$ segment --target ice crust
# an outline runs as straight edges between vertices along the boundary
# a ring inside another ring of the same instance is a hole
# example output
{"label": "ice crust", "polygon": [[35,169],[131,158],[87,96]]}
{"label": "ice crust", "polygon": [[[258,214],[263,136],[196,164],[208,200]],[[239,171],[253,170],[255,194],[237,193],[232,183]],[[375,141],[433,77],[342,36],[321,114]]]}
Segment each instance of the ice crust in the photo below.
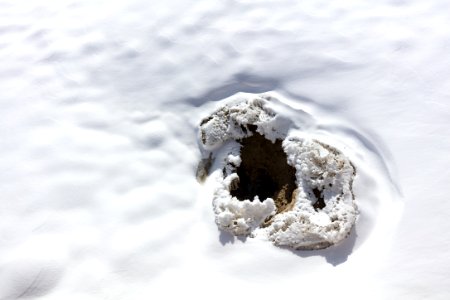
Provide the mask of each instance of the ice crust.
{"label": "ice crust", "polygon": [[[321,249],[340,242],[349,234],[357,219],[358,213],[352,189],[353,179],[356,173],[355,168],[349,160],[335,148],[313,138],[297,133],[291,133],[287,122],[271,108],[268,108],[269,98],[250,96],[233,100],[223,106],[202,121],[200,127],[200,136],[204,151],[219,161],[218,170],[213,176],[216,183],[212,202],[216,223],[219,228],[235,235],[243,235],[262,238],[272,241],[275,245],[301,249]],[[256,195],[254,199],[241,199],[231,196],[230,192],[240,181],[235,169],[241,164],[240,143],[227,144],[228,140],[238,141],[257,132],[273,142],[277,139],[283,140],[282,147],[287,156],[287,163],[296,169],[296,189],[294,193],[293,204],[288,211],[277,212],[274,200],[270,198],[260,200]],[[320,200],[326,205],[319,209],[313,205]]]}

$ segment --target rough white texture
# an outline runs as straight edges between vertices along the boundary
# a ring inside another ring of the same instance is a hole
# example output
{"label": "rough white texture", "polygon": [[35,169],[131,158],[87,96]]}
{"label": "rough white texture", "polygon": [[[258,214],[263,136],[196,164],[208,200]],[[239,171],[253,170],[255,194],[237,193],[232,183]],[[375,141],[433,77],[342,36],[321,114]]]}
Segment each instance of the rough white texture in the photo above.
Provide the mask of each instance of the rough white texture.
{"label": "rough white texture", "polygon": [[[267,229],[268,238],[277,245],[288,246],[299,249],[320,249],[338,243],[348,236],[357,218],[357,209],[352,190],[353,178],[355,174],[355,169],[346,157],[330,146],[311,140],[292,137],[288,137],[282,144],[288,156],[289,165],[295,166],[298,185],[298,191],[295,205],[293,209],[275,216],[272,223]],[[317,212],[312,206],[315,199],[312,189],[318,189],[324,199],[325,207]]]}
{"label": "rough white texture", "polygon": [[231,182],[239,177],[234,173],[225,178],[223,181],[223,188],[220,188],[215,191],[213,201],[214,211],[216,215],[216,222],[221,229],[228,231],[236,235],[247,235],[256,228],[268,217],[275,213],[275,205],[273,199],[269,198],[263,202],[259,201],[258,195],[252,201],[248,200],[240,201],[235,197],[231,197],[229,193]]}
{"label": "rough white texture", "polygon": [[[261,203],[258,197],[241,201],[230,195],[233,185],[239,185],[239,177],[235,170],[240,165],[239,144],[206,154],[221,163],[222,176],[216,175],[217,184],[212,199],[216,222],[220,229],[239,235],[263,236],[280,246],[286,246],[296,249],[320,249],[338,243],[348,236],[357,219],[357,209],[352,190],[353,178],[356,172],[349,160],[336,149],[330,146],[309,138],[302,138],[288,134],[290,129],[288,126],[273,127],[274,119],[280,118],[276,112],[267,108],[269,101],[279,101],[274,97],[267,97],[254,95],[237,96],[228,99],[227,103],[202,121],[200,128],[202,143],[205,149],[217,149],[229,139],[239,140],[253,134],[248,128],[253,125],[256,131],[264,134],[266,138],[274,140],[287,135],[283,142],[283,149],[287,156],[287,163],[296,168],[296,188],[294,204],[290,210],[276,214],[274,201],[270,197]],[[325,204],[324,208],[316,210],[312,205],[318,200],[314,194],[313,189],[319,190]],[[263,229],[258,227],[269,217],[275,216],[269,226]]]}
{"label": "rough white texture", "polygon": [[200,129],[200,133],[203,146],[206,150],[212,150],[218,147],[224,142],[231,138],[234,139],[240,139],[252,135],[247,125],[252,125],[257,126],[257,132],[265,135],[272,140],[282,137],[283,133],[279,131],[286,128],[278,128],[275,121],[276,117],[272,110],[264,106],[265,101],[262,97],[255,96],[247,98],[242,98],[238,96],[208,117],[203,120]]}

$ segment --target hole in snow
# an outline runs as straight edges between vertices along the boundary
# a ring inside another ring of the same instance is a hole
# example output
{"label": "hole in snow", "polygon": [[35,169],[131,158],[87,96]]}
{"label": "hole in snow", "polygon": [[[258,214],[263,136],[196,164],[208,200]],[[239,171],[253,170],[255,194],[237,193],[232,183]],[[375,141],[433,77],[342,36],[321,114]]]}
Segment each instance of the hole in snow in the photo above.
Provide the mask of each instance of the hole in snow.
{"label": "hole in snow", "polygon": [[340,242],[349,234],[359,215],[352,190],[353,181],[356,171],[350,160],[337,149],[316,139],[307,132],[303,133],[291,129],[302,129],[301,124],[296,124],[283,114],[284,110],[274,97],[267,97],[238,95],[201,121],[198,136],[201,147],[202,157],[197,170],[197,178],[202,181],[211,174],[212,178],[208,182],[211,188],[215,221],[220,229],[238,236],[262,237],[269,240],[278,246],[287,246],[296,249],[321,249]]}
{"label": "hole in snow", "polygon": [[[278,212],[283,211],[292,201],[294,191],[296,187],[295,180],[295,168],[287,164],[287,157],[282,147],[282,140],[277,140],[273,143],[262,135],[256,132],[251,136],[240,141],[242,146],[241,151],[241,157],[242,161],[240,165],[237,169],[237,173],[239,177],[239,183],[229,192],[239,200],[244,200],[248,199],[253,200],[255,196],[258,196],[261,202],[268,198],[272,198],[275,202]],[[250,130],[254,129],[249,127]]]}
{"label": "hole in snow", "polygon": [[[322,209],[326,206],[323,195],[322,196],[322,191],[317,188],[313,188],[313,190],[312,190],[316,199],[316,200],[313,205],[314,209],[317,211]],[[331,183],[330,186],[331,188]]]}

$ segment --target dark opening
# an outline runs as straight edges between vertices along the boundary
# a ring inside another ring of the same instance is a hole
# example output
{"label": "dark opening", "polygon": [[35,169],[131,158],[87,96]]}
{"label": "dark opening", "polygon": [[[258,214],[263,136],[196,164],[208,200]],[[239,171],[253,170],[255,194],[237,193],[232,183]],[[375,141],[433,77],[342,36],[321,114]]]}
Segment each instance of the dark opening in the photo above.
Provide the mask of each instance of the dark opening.
{"label": "dark opening", "polygon": [[313,188],[313,192],[316,199],[315,204],[314,202],[313,206],[316,211],[323,209],[326,205],[324,201],[324,198],[321,191],[317,188]]}
{"label": "dark opening", "polygon": [[229,192],[239,200],[249,199],[251,202],[257,194],[261,202],[270,197],[274,199],[278,212],[285,210],[288,204],[292,203],[293,194],[295,187],[295,169],[287,164],[287,156],[283,150],[281,140],[277,140],[273,143],[265,138],[261,135],[252,130],[254,132],[253,136],[244,139],[240,141],[242,146],[241,151],[241,164],[237,169],[239,180],[237,187]]}

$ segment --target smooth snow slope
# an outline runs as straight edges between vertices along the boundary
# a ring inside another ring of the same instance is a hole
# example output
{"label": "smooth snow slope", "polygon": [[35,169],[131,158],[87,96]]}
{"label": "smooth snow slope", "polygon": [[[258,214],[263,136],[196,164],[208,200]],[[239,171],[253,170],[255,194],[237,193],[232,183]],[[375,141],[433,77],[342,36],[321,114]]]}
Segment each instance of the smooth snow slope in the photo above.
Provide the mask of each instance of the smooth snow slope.
{"label": "smooth snow slope", "polygon": [[[0,1],[0,110],[1,114],[0,181],[0,299],[34,298],[57,299],[158,299],[204,297],[219,299],[249,297],[263,299],[290,297],[389,299],[450,299],[450,221],[450,184],[450,4],[446,1],[283,1],[175,1]],[[317,121],[312,133],[327,135],[351,149],[351,157],[364,167],[354,190],[362,213],[353,235],[338,247],[314,252],[293,252],[253,239],[241,240],[217,232],[207,186],[198,184],[194,174],[200,155],[197,138],[198,123],[219,105],[217,101],[239,92],[261,93],[275,90],[292,109],[303,109]]]}

